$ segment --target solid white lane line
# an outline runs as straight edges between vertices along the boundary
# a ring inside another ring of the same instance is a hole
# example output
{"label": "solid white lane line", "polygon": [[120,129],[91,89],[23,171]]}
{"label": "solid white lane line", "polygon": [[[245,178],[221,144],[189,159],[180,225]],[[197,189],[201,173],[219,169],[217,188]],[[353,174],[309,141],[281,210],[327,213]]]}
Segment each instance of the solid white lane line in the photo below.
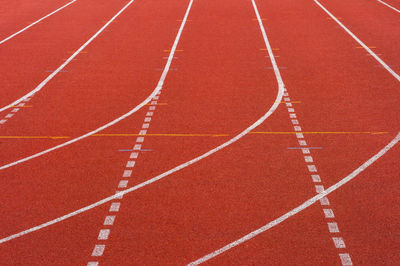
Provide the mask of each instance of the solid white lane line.
{"label": "solid white lane line", "polygon": [[380,0],[376,0],[379,2],[383,4],[397,12],[400,13],[400,10],[399,10],[388,4]]}
{"label": "solid white lane line", "polygon": [[396,79],[400,82],[400,76],[393,70],[376,54],[366,45],[357,37],[346,27],[331,13],[321,4],[316,0],[313,1],[323,10],[338,24],[356,41],[377,61]]}
{"label": "solid white lane line", "polygon": [[43,17],[27,26],[26,27],[11,35],[0,41],[0,45],[26,30],[38,23],[52,15],[60,11],[66,7],[77,1],[78,0],[74,0],[70,2],[52,12]]}
{"label": "solid white lane line", "polygon": [[[190,0],[189,4],[187,9],[183,20],[173,44],[169,56],[169,58],[166,63],[163,71],[155,89],[153,91],[145,100],[127,113],[108,123],[92,131],[81,136],[56,146],[35,154],[13,162],[0,167],[0,170],[2,170],[16,165],[30,160],[36,158],[53,151],[64,147],[79,141],[99,132],[117,123],[133,114],[145,106],[151,101],[153,97],[157,95],[162,88],[166,77],[170,68],[171,63],[181,36],[183,30],[187,20],[193,1],[194,0]],[[133,1],[132,0],[112,19],[114,19],[126,9]],[[111,19],[102,29],[109,25],[112,21]],[[150,106],[149,110],[155,110],[155,106]],[[81,49],[76,52],[81,51]]]}
{"label": "solid white lane line", "polygon": [[61,65],[44,80],[34,89],[17,100],[1,108],[0,107],[0,112],[4,111],[12,106],[16,106],[17,105],[28,97],[29,97],[33,96],[36,92],[40,91],[44,86],[66,66],[84,49],[100,34],[128,7],[135,1],[131,0],[99,30],[86,42],[77,50]]}
{"label": "solid white lane line", "polygon": [[324,196],[326,196],[339,188],[353,179],[380,158],[394,146],[400,141],[400,131],[395,138],[388,144],[382,149],[350,174],[344,178],[321,193],[320,193],[309,199],[300,205],[286,213],[274,220],[244,236],[213,252],[208,254],[201,258],[187,265],[196,265],[200,264],[217,256],[245,242],[270,229],[281,223],[291,217],[307,208],[312,205],[319,200],[328,199]]}
{"label": "solid white lane line", "polygon": [[[233,138],[211,150],[191,160],[177,166],[161,174],[128,189],[122,191],[117,194],[110,196],[92,204],[70,213],[39,225],[4,238],[0,239],[0,244],[47,227],[92,209],[115,199],[119,196],[129,193],[151,184],[160,180],[193,164],[194,164],[236,142],[265,121],[270,116],[274,113],[282,99],[284,90],[285,90],[283,81],[273,55],[272,49],[269,42],[257,10],[256,13],[259,23],[264,41],[267,48],[277,81],[278,85],[278,92],[275,100],[273,104],[267,112],[254,123]],[[187,16],[185,16],[185,21]],[[192,4],[193,0],[191,0]]]}

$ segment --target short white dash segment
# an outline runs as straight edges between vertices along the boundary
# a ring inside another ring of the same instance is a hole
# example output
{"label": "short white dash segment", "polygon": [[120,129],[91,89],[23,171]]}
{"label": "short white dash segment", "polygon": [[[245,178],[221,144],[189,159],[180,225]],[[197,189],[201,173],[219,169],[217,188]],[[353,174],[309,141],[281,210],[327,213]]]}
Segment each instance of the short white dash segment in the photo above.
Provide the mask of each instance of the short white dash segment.
{"label": "short white dash segment", "polygon": [[159,95],[158,97],[157,95],[153,97],[153,99],[158,100],[159,99]]}
{"label": "short white dash segment", "polygon": [[95,245],[94,249],[92,253],[92,256],[102,256],[104,252],[105,246],[106,245]]}
{"label": "short white dash segment", "polygon": [[330,203],[327,197],[324,197],[320,199],[320,204],[324,206],[329,206],[330,204]]}
{"label": "short white dash segment", "polygon": [[150,105],[149,110],[153,111],[157,108],[155,106],[151,106]]}
{"label": "short white dash segment", "polygon": [[340,260],[341,258],[342,265],[346,266],[347,265],[353,265],[350,255],[347,253],[343,253],[345,254],[339,254]]}
{"label": "short white dash segment", "polygon": [[298,125],[299,123],[299,121],[297,120],[291,120],[292,124],[294,125]]}
{"label": "short white dash segment", "polygon": [[4,117],[6,118],[10,118],[15,114],[10,114],[12,113],[8,114]]}
{"label": "short white dash segment", "polygon": [[151,121],[151,117],[145,117],[144,122],[150,122]]}
{"label": "short white dash segment", "polygon": [[302,146],[306,146],[307,144],[305,140],[298,140],[299,145]]}
{"label": "short white dash segment", "polygon": [[288,112],[295,112],[294,108],[288,108]]}
{"label": "short white dash segment", "polygon": [[321,182],[321,179],[319,175],[311,175],[313,182]]}
{"label": "short white dash segment", "polygon": [[128,161],[126,165],[127,168],[131,168],[135,166],[135,161]]}
{"label": "short white dash segment", "polygon": [[130,158],[133,159],[138,158],[138,152],[133,152],[130,154]]}
{"label": "short white dash segment", "polygon": [[147,111],[146,116],[152,116],[153,114],[153,112],[148,112]]}
{"label": "short white dash segment", "polygon": [[151,101],[150,105],[151,104],[152,105],[156,105],[157,103],[157,101]]}
{"label": "short white dash segment", "polygon": [[108,215],[110,216],[106,216],[104,223],[104,225],[113,225],[115,220],[115,216],[113,215]]}
{"label": "short white dash segment", "polygon": [[296,133],[296,137],[299,138],[304,138],[304,135],[301,133]]}
{"label": "short white dash segment", "polygon": [[303,154],[310,154],[310,150],[307,148],[303,148],[301,149]]}
{"label": "short white dash segment", "polygon": [[140,144],[135,144],[133,150],[140,150],[142,145]]}
{"label": "short white dash segment", "polygon": [[6,119],[2,119],[1,121],[0,119],[0,124],[4,124],[7,120]]}
{"label": "short white dash segment", "polygon": [[120,208],[120,204],[119,202],[115,202],[111,204],[109,211],[112,212],[118,212]]}
{"label": "short white dash segment", "polygon": [[288,115],[290,116],[288,117],[293,118],[297,118],[296,114],[294,113],[292,113]]}
{"label": "short white dash segment", "polygon": [[317,172],[317,170],[315,165],[307,165],[309,172]]}
{"label": "short white dash segment", "polygon": [[97,262],[88,262],[87,266],[97,266],[100,264]]}
{"label": "short white dash segment", "polygon": [[148,123],[144,123],[142,126],[142,128],[149,128],[149,124]]}
{"label": "short white dash segment", "polygon": [[329,222],[328,224],[328,228],[330,233],[338,233],[339,231],[339,230],[338,226],[336,222]]}
{"label": "short white dash segment", "polygon": [[284,97],[284,101],[289,101],[290,103],[290,98],[288,97]]}
{"label": "short white dash segment", "polygon": [[121,180],[119,183],[118,188],[126,188],[128,183],[128,180]]}
{"label": "short white dash segment", "polygon": [[332,239],[334,243],[335,247],[339,249],[346,248],[345,242],[344,241],[342,237],[332,237]]}
{"label": "short white dash segment", "polygon": [[110,229],[102,229],[99,231],[98,240],[107,240],[109,236],[110,232]]}
{"label": "short white dash segment", "polygon": [[285,103],[287,107],[292,107],[292,103]]}
{"label": "short white dash segment", "polygon": [[294,126],[294,130],[298,132],[298,131],[302,131],[301,127],[299,126]]}
{"label": "short white dash segment", "polygon": [[140,130],[139,135],[146,135],[147,131],[148,130]]}
{"label": "short white dash segment", "polygon": [[323,209],[325,217],[326,218],[332,218],[336,217],[334,215],[334,213],[332,209]]}
{"label": "short white dash segment", "polygon": [[304,156],[304,159],[306,163],[314,162],[313,161],[313,160],[312,156]]}
{"label": "short white dash segment", "polygon": [[19,108],[15,108],[10,112],[13,112],[14,113],[19,111]]}
{"label": "short white dash segment", "polygon": [[124,178],[131,177],[132,171],[133,170],[125,170],[123,174],[123,176]]}
{"label": "short white dash segment", "polygon": [[322,193],[324,190],[324,186],[320,185],[316,185],[315,188],[317,193]]}
{"label": "short white dash segment", "polygon": [[142,143],[144,141],[144,137],[137,137],[136,142],[138,143]]}

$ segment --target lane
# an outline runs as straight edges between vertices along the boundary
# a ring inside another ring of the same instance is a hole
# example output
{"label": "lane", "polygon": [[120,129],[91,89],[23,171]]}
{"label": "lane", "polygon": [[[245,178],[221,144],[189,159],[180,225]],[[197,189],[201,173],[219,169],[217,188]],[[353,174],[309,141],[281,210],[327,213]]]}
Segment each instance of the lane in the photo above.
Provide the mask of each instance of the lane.
{"label": "lane", "polygon": [[63,0],[58,0],[54,1],[48,0],[43,0],[45,1],[35,2],[9,1],[2,1],[2,4],[0,8],[0,13],[2,20],[0,27],[0,41],[7,37],[25,27],[35,21],[48,14],[71,1]]}
{"label": "lane", "polygon": [[[381,4],[377,1],[356,1],[352,0],[345,3],[336,0],[330,1],[323,0],[319,2],[337,17],[355,34],[362,40],[389,65],[396,71],[400,72],[400,56],[396,49],[400,44],[400,36],[399,29],[400,25],[399,14]],[[375,68],[380,68],[377,64]]]}
{"label": "lane", "polygon": [[73,6],[54,16],[49,17],[46,21],[15,37],[2,45],[0,51],[2,78],[0,84],[2,87],[1,100],[0,105],[2,108],[13,102],[32,90],[36,87],[55,70],[77,49],[84,43],[126,4],[125,1],[117,1],[111,3],[107,1],[100,1],[93,5],[93,1],[89,0],[75,2]]}
{"label": "lane", "polygon": [[377,1],[379,2],[387,7],[391,9],[395,12],[396,12],[400,13],[400,3],[397,1],[389,0],[385,1],[379,0]]}
{"label": "lane", "polygon": [[[355,52],[354,48],[357,44],[341,29],[336,29],[320,10],[307,1],[301,1],[295,4],[291,1],[275,3],[271,2],[259,2],[260,9],[272,39],[280,49],[278,63],[288,68],[282,73],[293,101],[302,102],[294,105],[299,121],[301,121],[303,130],[316,132],[358,130],[367,127],[384,129],[391,133],[380,135],[313,134],[307,137],[309,146],[321,148],[312,151],[312,156],[326,187],[334,184],[352,171],[389,142],[397,133],[399,122],[395,114],[398,108],[395,102],[397,98],[398,82],[383,71],[377,71],[373,66],[377,63],[365,56],[365,51]],[[398,228],[398,220],[391,217],[398,205],[395,195],[398,184],[394,177],[399,170],[394,164],[399,152],[398,147],[363,173],[344,190],[336,192],[329,196],[330,208],[334,211],[337,224],[354,264],[368,264],[372,261],[378,264],[382,262],[393,263],[396,259],[398,250],[396,237],[392,236],[391,228]],[[271,241],[291,225],[293,236],[284,236],[292,242],[301,224],[317,220],[309,214],[318,207],[314,206],[299,215],[269,231],[222,255],[211,262],[216,264],[233,263],[239,257],[246,259],[246,255],[258,248],[263,251],[249,259],[252,262],[261,257],[266,260],[277,256],[265,256],[265,250],[272,250],[277,254],[285,254],[285,258],[279,257],[287,265],[299,260],[292,250],[288,251],[279,241]],[[320,251],[307,252],[308,258],[317,264],[342,263],[337,254],[331,261],[328,256],[320,260]],[[322,257],[335,249],[333,239],[328,234]],[[328,224],[320,218],[326,231],[328,231]],[[392,203],[388,208],[381,207],[388,201]],[[264,247],[265,239],[270,239],[268,246]],[[290,15],[290,20],[279,19]],[[380,179],[373,173],[378,170]],[[382,163],[391,166],[381,168]],[[324,215],[321,209],[319,214],[323,219]],[[295,246],[305,246],[301,242]],[[339,248],[337,253],[345,250]],[[308,236],[308,231],[302,240]],[[383,219],[388,223],[382,224]],[[317,227],[319,223],[312,223]],[[219,248],[231,242],[227,242]]]}

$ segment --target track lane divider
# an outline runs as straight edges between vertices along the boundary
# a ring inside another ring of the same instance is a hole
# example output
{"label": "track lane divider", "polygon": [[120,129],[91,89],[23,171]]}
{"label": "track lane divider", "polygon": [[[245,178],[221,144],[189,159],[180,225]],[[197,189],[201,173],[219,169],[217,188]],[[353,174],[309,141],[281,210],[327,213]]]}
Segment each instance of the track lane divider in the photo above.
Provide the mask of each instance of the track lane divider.
{"label": "track lane divider", "polygon": [[87,41],[77,50],[62,64],[44,80],[34,89],[17,100],[1,108],[0,107],[0,112],[10,108],[10,106],[14,106],[17,105],[25,99],[32,96],[39,91],[51,80],[60,72],[84,49],[99,35],[127,8],[135,1],[131,0],[115,15],[102,27]]}
{"label": "track lane divider", "polygon": [[60,11],[66,7],[72,4],[78,0],[74,0],[57,9],[43,17],[27,26],[26,27],[11,35],[0,41],[0,45],[11,39],[16,36],[28,29],[40,22],[54,14]]}
{"label": "track lane divider", "polygon": [[380,0],[376,0],[379,2],[383,4],[384,5],[385,5],[390,8],[399,13],[400,13],[400,10],[399,10],[388,4]]}
{"label": "track lane divider", "polygon": [[[70,218],[99,206],[132,192],[158,181],[193,164],[194,164],[236,142],[242,138],[265,121],[269,117],[274,113],[280,104],[285,89],[284,84],[282,79],[269,42],[262,23],[260,23],[261,32],[270,57],[270,61],[274,67],[274,72],[277,80],[278,88],[277,95],[273,103],[267,112],[247,128],[237,135],[222,144],[207,152],[193,159],[179,165],[169,170],[146,181],[108,197],[82,208],[57,218],[41,224],[20,232],[0,239],[0,244],[4,243],[9,241],[50,226]],[[183,23],[174,44],[174,48],[177,45],[181,31],[189,13],[190,8],[194,0],[191,0]],[[173,50],[172,48],[167,65],[169,66],[173,56]],[[156,96],[157,92],[153,92],[152,97]],[[258,11],[256,16],[259,18]]]}

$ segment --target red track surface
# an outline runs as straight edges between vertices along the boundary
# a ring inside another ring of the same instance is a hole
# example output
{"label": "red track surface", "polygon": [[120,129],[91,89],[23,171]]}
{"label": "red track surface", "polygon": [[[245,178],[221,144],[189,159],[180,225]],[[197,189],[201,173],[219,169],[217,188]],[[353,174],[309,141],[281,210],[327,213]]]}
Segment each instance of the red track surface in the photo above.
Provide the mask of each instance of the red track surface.
{"label": "red track surface", "polygon": [[[127,188],[134,186],[209,151],[238,134],[262,116],[274,103],[279,89],[251,1],[195,0],[185,26],[148,130],[130,178],[122,178],[131,151],[121,151],[133,148],[149,107],[145,106],[133,115],[94,136],[28,161],[0,171],[1,203],[1,239],[64,215],[114,194],[121,180],[129,181]],[[152,184],[112,201],[122,204],[113,225],[102,225],[110,207],[108,203],[43,229],[0,244],[0,265],[87,265],[90,261],[103,265],[179,265],[189,263],[232,242],[284,214],[315,195],[316,189],[305,162],[299,146],[286,105],[282,103],[267,120],[239,141],[197,163]],[[396,136],[400,128],[399,82],[374,59],[312,0],[255,1],[308,146],[313,159],[325,189],[335,184],[373,156]],[[119,117],[142,102],[156,86],[190,1],[152,1],[136,0],[69,64],[22,108],[0,126],[1,165],[15,161],[87,133]],[[339,254],[349,254],[354,265],[395,265],[400,259],[399,146],[395,147],[350,182],[329,195],[330,206],[321,206],[319,202],[258,236],[206,262],[217,265],[342,265]],[[72,5],[38,24],[0,46],[1,108],[32,90],[95,33],[125,5],[127,1],[79,0]],[[396,72],[400,74],[400,15],[374,0],[320,0],[323,5],[381,58]],[[0,35],[4,38],[62,5],[68,1],[43,1],[18,5],[10,1],[0,7],[3,23],[0,27]],[[333,209],[339,232],[330,233],[322,208]],[[342,237],[346,243],[346,249],[336,248],[331,237]],[[103,256],[91,256],[95,245],[105,245]],[[98,240],[99,230],[110,229],[108,240]],[[0,114],[0,119],[12,112],[11,108]],[[398,1],[385,1],[398,9]],[[66,138],[37,138],[45,136]]]}

